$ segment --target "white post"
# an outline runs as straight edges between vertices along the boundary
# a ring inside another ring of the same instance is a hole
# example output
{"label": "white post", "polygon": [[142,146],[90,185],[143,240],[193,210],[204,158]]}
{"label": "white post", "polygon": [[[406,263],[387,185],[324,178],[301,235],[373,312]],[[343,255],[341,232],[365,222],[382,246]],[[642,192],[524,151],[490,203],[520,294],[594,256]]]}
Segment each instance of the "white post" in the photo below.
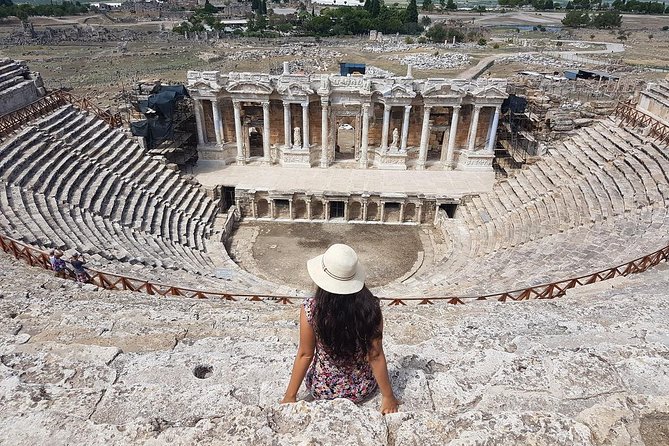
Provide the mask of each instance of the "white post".
{"label": "white post", "polygon": [[204,114],[203,107],[201,99],[195,99],[195,113],[197,130],[198,144],[203,145],[207,143],[206,139],[206,135],[204,131]]}
{"label": "white post", "polygon": [[496,136],[501,110],[501,105],[495,106],[494,116],[489,129],[488,134],[488,138],[487,142],[486,151],[490,153],[494,153],[494,149],[496,140]]}
{"label": "white post", "polygon": [[411,106],[412,105],[408,105],[404,107],[403,123],[402,128],[401,150],[404,152],[407,148],[409,123]]}
{"label": "white post", "polygon": [[290,103],[283,102],[283,107],[284,128],[285,142],[285,147],[290,148],[292,144],[291,141],[291,116]]}
{"label": "white post", "polygon": [[321,128],[321,153],[320,168],[328,168],[328,102],[326,98],[321,99],[321,121],[322,119]]}
{"label": "white post", "polygon": [[369,112],[370,104],[362,104],[362,110],[363,114],[362,119],[362,133],[361,150],[361,154],[359,162],[361,168],[366,169],[368,161],[368,144],[369,122]]}
{"label": "white post", "polygon": [[388,143],[389,123],[391,107],[387,104],[384,104],[383,126],[382,129],[382,141],[381,146],[382,152],[386,152],[388,148]]}
{"label": "white post", "polygon": [[302,103],[302,139],[303,144],[302,148],[305,150],[308,150],[310,145],[309,142],[309,121],[308,102],[304,102],[306,103]]}
{"label": "white post", "polygon": [[211,102],[216,138],[217,144],[220,145],[224,142],[223,133],[222,122],[218,100],[212,100]]}
{"label": "white post", "polygon": [[475,147],[477,128],[478,130],[478,123],[482,106],[480,105],[474,105],[474,113],[470,125],[467,150],[473,151]]}
{"label": "white post", "polygon": [[263,117],[263,163],[270,163],[270,101],[262,101]]}
{"label": "white post", "polygon": [[454,151],[459,119],[459,114],[461,106],[453,106],[453,110],[450,128],[449,131],[448,149],[446,158],[445,163],[449,169],[453,169],[453,161]]}
{"label": "white post", "polygon": [[421,137],[419,153],[419,157],[417,161],[416,167],[419,171],[425,169],[425,166],[427,154],[427,148],[429,140],[429,122],[430,118],[431,106],[424,106],[423,120],[422,125]]}
{"label": "white post", "polygon": [[233,104],[234,115],[235,125],[235,132],[237,151],[237,155],[236,160],[238,165],[245,165],[245,158],[243,150],[243,141],[241,117],[241,105],[239,101],[234,101]]}

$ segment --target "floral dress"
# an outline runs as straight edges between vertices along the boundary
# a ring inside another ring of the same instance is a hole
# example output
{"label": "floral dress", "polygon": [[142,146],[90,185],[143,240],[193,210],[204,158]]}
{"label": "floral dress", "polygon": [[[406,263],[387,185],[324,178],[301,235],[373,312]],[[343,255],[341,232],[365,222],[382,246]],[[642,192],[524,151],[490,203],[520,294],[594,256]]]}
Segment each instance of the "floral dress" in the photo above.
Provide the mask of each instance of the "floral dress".
{"label": "floral dress", "polygon": [[[376,390],[377,384],[366,356],[361,353],[351,360],[339,361],[332,358],[325,350],[317,338],[314,358],[307,372],[305,385],[315,399],[323,399],[346,398],[354,402],[362,401]],[[315,298],[309,298],[304,301],[304,307],[308,323],[314,328],[313,315],[315,304]]]}

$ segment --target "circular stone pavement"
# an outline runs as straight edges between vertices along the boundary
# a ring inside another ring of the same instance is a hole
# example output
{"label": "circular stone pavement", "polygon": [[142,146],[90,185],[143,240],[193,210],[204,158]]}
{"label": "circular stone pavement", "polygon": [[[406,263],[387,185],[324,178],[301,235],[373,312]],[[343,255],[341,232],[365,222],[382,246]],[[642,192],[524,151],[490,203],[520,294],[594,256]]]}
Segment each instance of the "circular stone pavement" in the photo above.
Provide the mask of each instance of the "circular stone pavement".
{"label": "circular stone pavement", "polygon": [[[421,229],[417,226],[299,223],[261,223],[251,222],[242,224],[245,234],[251,226],[258,233],[252,248],[253,259],[256,270],[267,279],[281,282],[300,289],[311,290],[314,286],[306,271],[306,260],[321,254],[331,245],[337,243],[344,243],[354,248],[367,271],[367,286],[372,287],[384,285],[401,277],[411,270],[423,248],[419,233]],[[245,262],[240,262],[243,268]]]}

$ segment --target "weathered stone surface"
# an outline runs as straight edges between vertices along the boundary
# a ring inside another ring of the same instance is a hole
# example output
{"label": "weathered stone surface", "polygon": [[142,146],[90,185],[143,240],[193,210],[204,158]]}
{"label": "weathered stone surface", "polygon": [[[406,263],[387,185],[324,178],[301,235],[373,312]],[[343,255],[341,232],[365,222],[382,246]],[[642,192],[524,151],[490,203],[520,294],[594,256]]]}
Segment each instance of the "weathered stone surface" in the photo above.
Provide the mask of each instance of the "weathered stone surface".
{"label": "weathered stone surface", "polygon": [[669,307],[664,296],[669,280],[669,270],[663,268],[570,294],[561,300],[508,303],[485,302],[460,306],[384,307],[386,352],[393,386],[402,403],[400,413],[384,417],[379,414],[380,395],[358,406],[346,400],[309,402],[303,389],[297,404],[279,405],[296,351],[298,307],[270,303],[224,302],[155,297],[123,292],[87,291],[63,281],[63,286],[44,287],[40,284],[61,282],[49,274],[23,266],[3,255],[0,309],[0,438],[11,438],[16,445],[49,444],[302,445],[481,445],[504,444],[541,445],[667,445],[669,410],[668,342],[666,329]]}

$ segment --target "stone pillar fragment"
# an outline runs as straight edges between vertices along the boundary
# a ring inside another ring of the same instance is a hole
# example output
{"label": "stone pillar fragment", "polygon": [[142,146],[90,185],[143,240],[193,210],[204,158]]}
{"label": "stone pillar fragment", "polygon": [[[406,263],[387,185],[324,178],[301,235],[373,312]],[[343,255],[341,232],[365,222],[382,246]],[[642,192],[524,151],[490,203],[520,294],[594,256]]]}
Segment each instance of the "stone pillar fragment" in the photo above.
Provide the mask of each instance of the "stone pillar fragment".
{"label": "stone pillar fragment", "polygon": [[328,103],[326,99],[322,100],[321,101],[321,153],[320,168],[327,168],[328,166],[328,112]]}
{"label": "stone pillar fragment", "polygon": [[193,102],[195,102],[195,113],[197,132],[198,141],[198,145],[203,145],[207,143],[206,135],[204,129],[205,128],[204,123],[204,112],[202,103],[202,99],[197,99]]}
{"label": "stone pillar fragment", "polygon": [[244,165],[246,161],[245,158],[243,144],[243,140],[241,116],[241,103],[238,101],[234,101],[233,106],[235,126],[235,134],[237,151],[237,155],[236,160],[238,165]]}
{"label": "stone pillar fragment", "polygon": [[263,117],[263,163],[269,163],[270,161],[270,101],[262,101]]}
{"label": "stone pillar fragment", "polygon": [[410,111],[412,107],[411,105],[406,105],[408,106],[404,106],[404,112],[402,126],[402,130],[401,145],[400,147],[403,152],[407,150],[408,133],[409,125]]}
{"label": "stone pillar fragment", "polygon": [[494,115],[489,128],[488,133],[486,148],[486,152],[494,154],[494,149],[496,140],[496,136],[501,110],[501,104],[495,107]]}
{"label": "stone pillar fragment", "polygon": [[366,169],[368,161],[368,144],[369,122],[369,112],[370,104],[362,104],[362,131],[361,152],[359,164],[361,168]]}
{"label": "stone pillar fragment", "polygon": [[384,104],[383,126],[382,129],[382,139],[381,148],[383,152],[386,152],[388,148],[388,144],[389,122],[390,118],[391,106],[387,104]]}
{"label": "stone pillar fragment", "polygon": [[452,116],[449,134],[447,154],[445,162],[447,169],[454,169],[453,163],[453,159],[455,146],[455,142],[458,128],[459,114],[461,106],[454,106]]}
{"label": "stone pillar fragment", "polygon": [[305,102],[302,105],[302,137],[303,149],[308,150],[310,146],[309,141],[309,104]]}
{"label": "stone pillar fragment", "polygon": [[428,144],[429,140],[429,123],[431,110],[431,106],[424,106],[423,120],[422,125],[421,138],[420,143],[419,156],[415,167],[419,170],[425,169],[425,165],[426,161]]}
{"label": "stone pillar fragment", "polygon": [[291,139],[291,116],[290,103],[283,102],[283,107],[284,131],[285,140],[285,144],[284,142],[286,148],[290,148],[292,144]]}
{"label": "stone pillar fragment", "polygon": [[214,123],[216,138],[216,143],[220,145],[224,143],[223,129],[219,103],[218,100],[211,101],[212,108],[212,112]]}
{"label": "stone pillar fragment", "polygon": [[467,150],[472,151],[475,149],[476,135],[478,128],[478,124],[480,116],[480,112],[483,107],[477,104],[474,108],[474,113],[471,121],[469,133],[468,143]]}

